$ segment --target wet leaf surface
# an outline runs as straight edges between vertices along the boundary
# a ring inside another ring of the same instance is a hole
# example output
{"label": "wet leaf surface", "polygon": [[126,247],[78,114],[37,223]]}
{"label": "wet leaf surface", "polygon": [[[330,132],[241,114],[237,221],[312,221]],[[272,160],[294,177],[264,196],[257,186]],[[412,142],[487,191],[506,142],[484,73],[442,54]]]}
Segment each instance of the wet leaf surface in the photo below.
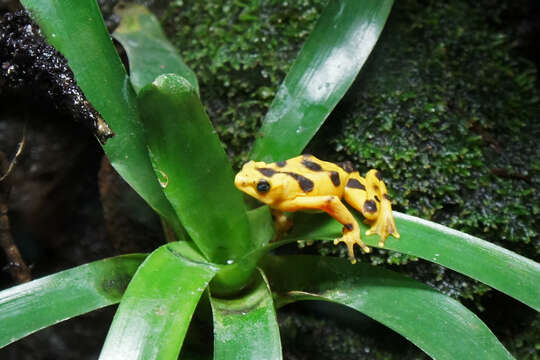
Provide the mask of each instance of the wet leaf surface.
{"label": "wet leaf surface", "polygon": [[122,17],[122,21],[113,34],[114,38],[120,42],[126,51],[129,60],[130,80],[137,93],[145,86],[151,83],[158,75],[172,73],[185,77],[198,93],[198,85],[196,76],[183,61],[175,47],[167,40],[159,22],[154,15],[147,10],[144,6],[135,4],[123,4],[123,6],[117,6],[115,13]]}
{"label": "wet leaf surface", "polygon": [[140,110],[147,136],[148,145],[155,171],[165,195],[173,206],[189,234],[204,255],[213,262],[224,264],[234,260],[252,250],[254,240],[250,239],[250,230],[245,208],[240,192],[234,187],[233,180],[234,175],[229,161],[195,90],[187,80],[174,74],[161,75],[150,85],[141,90],[139,97]]}
{"label": "wet leaf surface", "polygon": [[317,25],[311,34],[279,89],[273,102],[264,120],[250,157],[253,159],[267,162],[284,160],[299,155],[343,96],[356,77],[378,39],[393,4],[393,0],[371,0],[365,1],[345,0],[343,1],[331,1],[321,15]]}
{"label": "wet leaf surface", "polygon": [[38,279],[0,292],[0,348],[36,331],[62,321],[93,310],[119,302],[126,287],[137,268],[144,259],[146,255],[126,255],[93,262]]}
{"label": "wet leaf surface", "polygon": [[272,295],[262,274],[257,272],[254,283],[247,292],[237,299],[227,299],[211,298],[214,320],[214,359],[262,360],[269,359],[275,360],[282,358],[280,337]]}
{"label": "wet leaf surface", "polygon": [[267,258],[262,267],[268,277],[271,289],[275,293],[277,305],[281,305],[300,300],[327,300],[351,307],[380,322],[401,334],[432,357],[438,359],[458,359],[467,358],[490,359],[514,359],[480,319],[457,301],[421,283],[390,271],[362,263],[353,265],[343,259],[315,256],[272,256]]}
{"label": "wet leaf surface", "polygon": [[[523,302],[536,310],[540,310],[540,264],[503,248],[469,235],[432,222],[398,212],[394,212],[397,228],[401,235],[400,239],[388,237],[384,248],[419,257],[444,266],[478,280],[503,292]],[[325,214],[317,214],[297,213],[294,218],[295,226],[285,242],[289,242],[297,240],[319,240],[332,241],[341,235],[342,225]],[[360,220],[362,239],[367,245],[378,247],[379,235],[364,236],[364,232],[369,228]]]}
{"label": "wet leaf surface", "polygon": [[140,266],[129,285],[116,313],[99,359],[177,359],[190,322],[200,297],[217,271],[217,267],[205,262],[203,257],[191,248],[187,242],[174,242],[163,246],[154,251]]}

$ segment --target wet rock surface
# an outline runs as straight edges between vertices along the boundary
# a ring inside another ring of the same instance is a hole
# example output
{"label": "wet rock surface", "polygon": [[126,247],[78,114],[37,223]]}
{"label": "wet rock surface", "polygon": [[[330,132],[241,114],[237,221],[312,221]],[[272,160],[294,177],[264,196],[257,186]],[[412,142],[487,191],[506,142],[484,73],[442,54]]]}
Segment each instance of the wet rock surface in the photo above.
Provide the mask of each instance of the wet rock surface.
{"label": "wet rock surface", "polygon": [[5,13],[0,21],[0,87],[14,90],[29,89],[34,97],[48,96],[50,102],[62,111],[69,112],[75,120],[79,121],[92,130],[102,142],[114,135],[96,110],[90,104],[77,84],[65,58],[61,56],[55,48],[48,44],[42,36],[38,27],[29,17],[25,11],[17,11],[16,13]]}

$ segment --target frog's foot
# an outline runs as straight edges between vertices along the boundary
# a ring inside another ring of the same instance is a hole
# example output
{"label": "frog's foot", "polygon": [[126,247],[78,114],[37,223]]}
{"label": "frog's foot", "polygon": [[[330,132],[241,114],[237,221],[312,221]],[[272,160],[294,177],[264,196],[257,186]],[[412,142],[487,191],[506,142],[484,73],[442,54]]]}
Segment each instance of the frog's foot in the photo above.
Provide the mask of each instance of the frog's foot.
{"label": "frog's foot", "polygon": [[343,241],[346,245],[348,250],[349,259],[352,264],[356,263],[354,252],[354,246],[355,244],[359,245],[364,252],[367,253],[371,252],[371,249],[363,243],[363,242],[360,238],[360,231],[348,231],[344,233],[342,237],[334,240],[334,245],[336,245]]}
{"label": "frog's foot", "polygon": [[272,209],[271,209],[272,214],[274,218],[274,223],[276,230],[280,233],[286,233],[292,227],[293,223],[284,213],[278,210]]}
{"label": "frog's foot", "polygon": [[400,238],[400,235],[397,230],[392,212],[390,201],[385,197],[384,197],[381,203],[381,207],[378,216],[374,221],[370,229],[366,231],[366,235],[379,234],[380,236],[379,247],[383,247],[386,239],[388,235],[392,235],[396,238]]}

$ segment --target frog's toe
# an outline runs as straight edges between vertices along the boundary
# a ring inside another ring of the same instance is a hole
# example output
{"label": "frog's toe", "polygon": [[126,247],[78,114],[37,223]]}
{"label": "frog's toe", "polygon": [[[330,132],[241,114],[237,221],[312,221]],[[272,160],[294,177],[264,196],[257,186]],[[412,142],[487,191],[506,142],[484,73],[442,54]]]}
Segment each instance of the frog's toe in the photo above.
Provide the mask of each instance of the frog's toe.
{"label": "frog's toe", "polygon": [[292,220],[287,217],[283,212],[275,210],[274,211],[273,209],[272,214],[274,218],[274,225],[277,231],[281,233],[286,233],[292,228],[293,224]]}
{"label": "frog's toe", "polygon": [[397,230],[393,216],[391,208],[387,207],[384,212],[383,210],[379,216],[372,225],[370,229],[366,231],[366,235],[370,235],[377,234],[380,236],[380,240],[378,244],[379,247],[384,247],[385,241],[389,234],[396,238],[400,238],[400,235]]}
{"label": "frog's toe", "polygon": [[338,244],[343,241],[347,247],[348,251],[349,259],[352,264],[356,264],[356,260],[354,252],[354,246],[355,244],[359,245],[363,252],[367,253],[371,252],[371,249],[363,243],[358,232],[351,231],[346,233],[340,238],[334,240],[334,245]]}

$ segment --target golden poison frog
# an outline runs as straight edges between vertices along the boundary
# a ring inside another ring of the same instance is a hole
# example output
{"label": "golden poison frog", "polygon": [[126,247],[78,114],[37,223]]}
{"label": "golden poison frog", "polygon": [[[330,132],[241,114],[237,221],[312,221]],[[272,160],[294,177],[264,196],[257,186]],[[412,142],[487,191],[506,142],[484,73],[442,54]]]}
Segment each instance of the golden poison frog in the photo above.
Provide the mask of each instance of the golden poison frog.
{"label": "golden poison frog", "polygon": [[358,244],[365,253],[370,252],[370,248],[365,245],[361,239],[359,226],[356,220],[341,200],[343,198],[353,207],[361,212],[371,226],[365,235],[380,234],[379,246],[383,247],[386,237],[390,234],[397,238],[400,237],[395,225],[391,205],[386,186],[378,170],[370,170],[364,179],[350,166],[345,165],[341,166],[320,160],[311,155],[302,155],[288,160],[271,163],[249,161],[235,177],[235,186],[240,190],[268,205],[273,211],[277,227],[285,227],[288,220],[282,213],[303,210],[323,210],[344,225],[342,237],[334,240],[334,245],[344,241],[347,247],[350,261],[355,264],[354,244]]}

